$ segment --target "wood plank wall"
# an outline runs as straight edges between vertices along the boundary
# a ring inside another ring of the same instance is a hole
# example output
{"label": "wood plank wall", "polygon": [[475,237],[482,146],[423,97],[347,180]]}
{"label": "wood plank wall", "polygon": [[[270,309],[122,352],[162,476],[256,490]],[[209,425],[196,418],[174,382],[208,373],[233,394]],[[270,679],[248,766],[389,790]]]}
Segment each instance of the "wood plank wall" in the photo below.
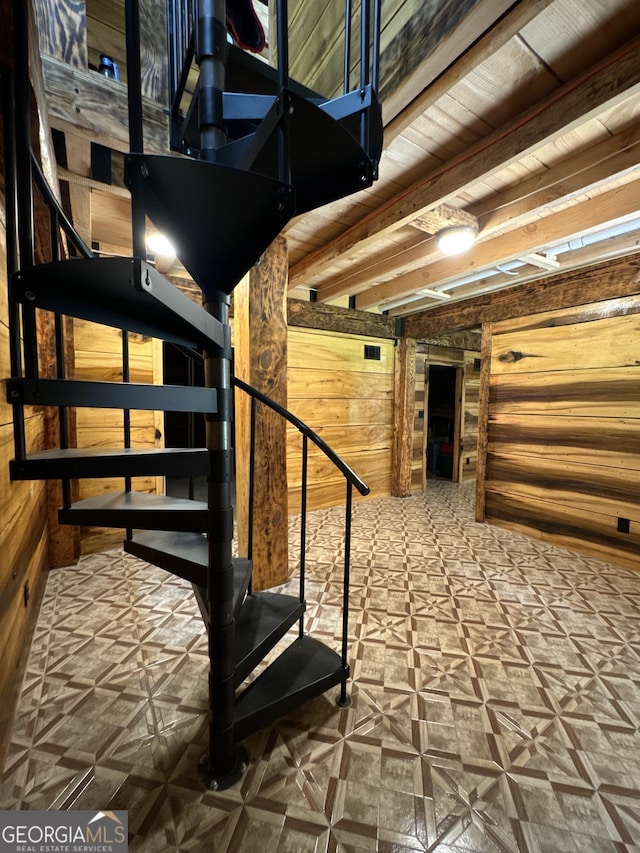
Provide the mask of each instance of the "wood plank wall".
{"label": "wood plank wall", "polygon": [[636,296],[543,313],[494,324],[492,338],[485,495],[486,520],[498,522],[635,568],[640,568],[640,361],[637,354],[640,335],[640,297]]}
{"label": "wood plank wall", "polygon": [[[391,468],[394,378],[394,341],[386,339],[333,333],[301,328],[289,328],[288,408],[318,433],[356,472],[371,487],[371,497],[389,496],[391,487]],[[344,503],[345,495],[344,477],[310,444],[308,508],[313,509]],[[289,513],[300,512],[301,459],[299,434],[292,427],[287,434],[287,464],[289,487]],[[380,360],[364,360],[364,345],[380,347]]]}
{"label": "wood plank wall", "polygon": [[[76,380],[103,381],[122,381],[121,357],[122,331],[75,319],[74,324],[75,356],[74,375]],[[117,410],[87,408],[76,410],[78,447],[122,447],[123,413]],[[158,383],[162,381],[162,345],[160,341],[130,332],[130,378],[131,382]],[[161,412],[131,411],[131,443],[133,447],[163,447],[164,422]],[[120,546],[123,538],[123,530],[83,526],[80,530],[80,553],[90,553]],[[123,480],[115,477],[79,481],[79,500],[105,493],[123,490]],[[164,493],[164,479],[160,477],[133,477],[132,488],[139,491]]]}
{"label": "wood plank wall", "polygon": [[[45,583],[47,562],[48,531],[47,526],[47,482],[10,482],[9,477],[9,461],[14,457],[12,408],[7,404],[4,386],[2,382],[0,397],[0,555],[0,698],[0,768],[20,683],[20,675],[29,651],[29,642]],[[0,197],[0,379],[10,377],[4,203]],[[44,409],[29,410],[26,420],[27,452],[43,449],[45,430]]]}
{"label": "wood plank wall", "polygon": [[426,405],[425,392],[425,377],[427,366],[433,364],[455,367],[463,370],[463,377],[460,391],[461,423],[457,481],[464,481],[474,479],[476,475],[478,432],[478,406],[480,383],[480,373],[477,362],[480,356],[478,351],[418,342],[416,358],[416,397],[413,439],[412,490],[418,491],[424,488],[423,470],[426,447],[424,431]]}

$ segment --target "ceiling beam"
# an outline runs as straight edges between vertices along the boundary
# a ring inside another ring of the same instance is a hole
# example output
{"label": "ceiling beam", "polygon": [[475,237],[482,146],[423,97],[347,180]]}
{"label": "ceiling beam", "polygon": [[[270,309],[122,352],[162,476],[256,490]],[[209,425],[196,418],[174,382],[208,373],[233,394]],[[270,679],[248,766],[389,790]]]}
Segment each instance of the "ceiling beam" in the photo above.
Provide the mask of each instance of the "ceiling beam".
{"label": "ceiling beam", "polygon": [[529,284],[525,287],[519,286],[484,295],[455,304],[442,305],[428,311],[405,318],[405,332],[408,336],[421,339],[443,331],[454,331],[476,327],[486,322],[492,322],[616,298],[618,311],[636,312],[639,306],[637,298],[628,306],[625,298],[640,293],[640,256],[636,255],[577,270],[561,276],[549,276]]}
{"label": "ceiling beam", "polygon": [[[483,239],[498,230],[523,224],[562,201],[584,193],[627,172],[636,169],[640,152],[640,123],[636,123],[622,132],[569,157],[558,164],[476,205],[472,209],[479,219]],[[343,270],[317,285],[319,300],[330,300],[346,294],[357,294],[373,283],[379,284],[439,258],[434,239],[425,238],[394,252],[392,256],[374,256],[359,264],[350,264],[347,272]]]}
{"label": "ceiling beam", "polygon": [[[383,102],[384,137],[386,146],[399,135],[441,97],[449,92],[451,88],[465,76],[502,47],[553,2],[553,0],[519,0],[483,35],[456,60],[465,42],[461,44],[459,28],[449,36],[456,41],[456,54],[448,57],[451,63],[442,74],[438,72],[443,66],[437,50],[449,50],[446,43],[428,55],[403,84]],[[474,9],[486,20],[495,21],[497,8],[488,9],[479,2]]]}
{"label": "ceiling beam", "polygon": [[358,297],[358,309],[380,305],[384,306],[384,301],[394,299],[422,288],[431,288],[499,264],[503,264],[533,252],[542,251],[554,242],[562,242],[598,229],[611,222],[636,215],[640,210],[640,179],[621,186],[515,230],[486,241],[479,240],[473,248],[461,256],[443,259],[367,290]]}
{"label": "ceiling beam", "polygon": [[[618,236],[609,238],[604,241],[582,247],[560,257],[558,268],[554,274],[560,275],[569,273],[581,268],[640,253],[640,229]],[[474,299],[482,294],[513,287],[542,279],[545,274],[539,269],[535,269],[530,266],[526,266],[519,269],[516,274],[507,274],[487,275],[480,279],[458,287],[450,292],[451,302],[459,304],[463,300]],[[404,316],[438,308],[433,301],[427,298],[422,299],[391,311],[391,316]]]}
{"label": "ceiling beam", "polygon": [[422,213],[449,200],[475,182],[519,160],[542,145],[549,143],[605,110],[610,109],[640,90],[640,64],[636,61],[640,46],[640,36],[636,36],[604,60],[564,85],[540,102],[465,150],[457,157],[438,167],[410,188],[404,190],[348,229],[337,238],[293,266],[290,271],[290,286],[297,285],[323,265],[333,262],[343,254],[373,246],[384,234],[402,227]]}
{"label": "ceiling beam", "polygon": [[[481,0],[465,4],[457,0],[448,4],[442,1],[438,3],[414,3],[410,27],[406,26],[400,32],[396,46],[393,39],[381,54],[382,81],[381,92],[384,124],[388,125],[395,117],[401,117],[404,109],[424,90],[425,86],[438,78],[466,50],[485,34],[487,29],[513,5],[513,0]],[[415,68],[406,69],[406,57],[412,54],[425,57]],[[447,22],[455,16],[459,19],[452,29],[442,37],[442,20]],[[407,43],[407,33],[413,34],[416,43]],[[382,36],[383,42],[386,36],[383,30]],[[540,0],[533,5],[542,5]]]}

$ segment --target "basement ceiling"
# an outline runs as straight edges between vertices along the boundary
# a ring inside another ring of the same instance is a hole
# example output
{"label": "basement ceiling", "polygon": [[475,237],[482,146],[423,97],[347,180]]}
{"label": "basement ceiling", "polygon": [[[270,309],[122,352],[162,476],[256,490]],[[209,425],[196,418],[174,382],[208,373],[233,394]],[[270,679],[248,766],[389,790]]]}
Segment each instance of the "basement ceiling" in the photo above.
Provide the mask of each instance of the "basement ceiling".
{"label": "basement ceiling", "polygon": [[[636,0],[554,0],[517,3],[459,58],[421,90],[410,104],[387,123],[379,182],[369,190],[301,218],[287,229],[291,266],[291,290],[314,288],[319,301],[343,303],[350,296],[358,308],[406,315],[603,260],[640,250],[640,11]],[[446,257],[437,249],[435,227],[424,229],[425,214],[442,211],[455,223],[457,212],[477,218],[479,236],[473,248],[458,257]],[[426,57],[423,68],[428,75],[430,57]]]}
{"label": "basement ceiling", "polygon": [[[385,146],[380,165],[380,179],[372,188],[307,214],[289,224],[285,232],[289,244],[291,296],[306,299],[312,289],[319,301],[400,315],[427,312],[442,305],[640,251],[640,4],[635,0],[468,0],[463,5],[400,2],[383,4],[383,112],[385,120]],[[109,251],[127,251],[127,193],[108,187],[92,188],[91,236]],[[460,220],[478,223],[477,243],[463,255],[448,258],[437,249],[435,233],[442,225]],[[428,7],[437,15],[444,6],[467,11],[439,27],[437,40],[424,26]],[[68,164],[60,176],[76,186],[87,178],[86,163],[79,169],[67,146]],[[70,128],[52,108],[51,122],[70,136]],[[107,8],[101,0],[89,0],[89,8]],[[89,20],[90,36],[97,26]],[[181,274],[178,263],[170,272]],[[305,52],[302,41],[295,53]]]}

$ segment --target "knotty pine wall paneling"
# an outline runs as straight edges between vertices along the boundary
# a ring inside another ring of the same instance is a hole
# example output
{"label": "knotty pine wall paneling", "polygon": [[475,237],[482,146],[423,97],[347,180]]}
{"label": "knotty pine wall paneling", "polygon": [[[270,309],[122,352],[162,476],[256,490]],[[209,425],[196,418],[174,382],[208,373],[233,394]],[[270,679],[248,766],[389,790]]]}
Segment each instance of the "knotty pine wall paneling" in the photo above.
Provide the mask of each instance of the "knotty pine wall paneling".
{"label": "knotty pine wall paneling", "polygon": [[[370,497],[388,496],[391,492],[391,466],[393,439],[393,410],[395,346],[392,340],[326,332],[309,329],[290,328],[288,335],[288,408],[319,434],[355,471],[371,487]],[[308,487],[308,509],[314,509],[345,503],[345,482],[343,477],[318,449],[309,442]],[[289,490],[289,513],[300,512],[301,466],[301,437],[292,427],[287,433],[287,466]],[[380,360],[364,359],[364,345],[380,347]],[[360,498],[354,489],[354,499]]]}
{"label": "knotty pine wall paneling", "polygon": [[627,297],[493,324],[485,492],[487,520],[513,526],[553,541],[640,569],[640,297]]}

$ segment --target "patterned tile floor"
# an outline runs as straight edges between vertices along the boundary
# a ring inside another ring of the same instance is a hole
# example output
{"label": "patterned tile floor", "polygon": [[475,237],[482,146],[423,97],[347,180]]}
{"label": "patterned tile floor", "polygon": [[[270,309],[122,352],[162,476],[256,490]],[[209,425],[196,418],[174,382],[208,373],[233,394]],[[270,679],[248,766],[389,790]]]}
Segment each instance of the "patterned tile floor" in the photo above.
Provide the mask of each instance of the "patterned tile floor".
{"label": "patterned tile floor", "polygon": [[[606,853],[640,850],[640,577],[633,572],[473,521],[472,488],[434,480],[427,496],[366,502],[355,505],[351,634],[353,706],[338,710],[332,691],[247,741],[253,761],[243,779],[228,792],[205,792],[195,770],[206,743],[206,642],[190,586],[119,551],[82,559],[79,566],[50,573],[0,790],[0,809],[128,808],[132,851],[208,851],[221,852],[390,851],[547,851],[551,853]],[[309,631],[331,643],[339,637],[341,557],[335,548],[343,513],[330,510],[312,513],[309,540]]]}

